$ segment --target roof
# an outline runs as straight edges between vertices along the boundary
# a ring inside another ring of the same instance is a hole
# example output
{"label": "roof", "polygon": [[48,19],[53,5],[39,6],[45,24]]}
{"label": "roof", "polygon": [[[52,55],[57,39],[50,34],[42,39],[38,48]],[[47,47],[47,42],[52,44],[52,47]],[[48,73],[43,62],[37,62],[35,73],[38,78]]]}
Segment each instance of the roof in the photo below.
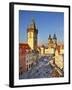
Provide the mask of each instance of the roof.
{"label": "roof", "polygon": [[64,45],[62,43],[61,48],[64,49]]}
{"label": "roof", "polygon": [[[19,49],[22,49],[20,50],[22,51],[19,50],[21,56],[22,55],[23,55],[29,52],[31,48],[30,48],[28,44],[24,43],[20,43],[19,45]],[[28,51],[27,52],[27,50],[28,50]]]}
{"label": "roof", "polygon": [[59,54],[60,52],[60,45],[57,45],[56,47],[56,51],[57,49]]}
{"label": "roof", "polygon": [[38,46],[37,49],[41,50],[40,46],[39,48]]}
{"label": "roof", "polygon": [[45,48],[45,46],[43,44],[41,47]]}
{"label": "roof", "polygon": [[34,32],[38,33],[38,30],[35,23],[34,19],[33,18],[30,24],[29,24],[27,28],[27,32]]}
{"label": "roof", "polygon": [[27,49],[31,49],[29,45],[26,43],[20,43],[19,46],[19,48]]}

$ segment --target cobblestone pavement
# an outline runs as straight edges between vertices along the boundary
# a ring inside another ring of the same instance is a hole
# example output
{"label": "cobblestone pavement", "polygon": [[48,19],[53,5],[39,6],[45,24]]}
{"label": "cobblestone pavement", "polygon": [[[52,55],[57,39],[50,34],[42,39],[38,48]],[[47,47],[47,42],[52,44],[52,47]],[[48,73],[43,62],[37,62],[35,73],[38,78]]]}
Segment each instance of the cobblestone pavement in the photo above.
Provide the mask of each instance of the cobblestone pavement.
{"label": "cobblestone pavement", "polygon": [[32,70],[30,70],[26,72],[25,71],[22,75],[21,74],[19,78],[22,79],[27,79],[40,78],[48,78],[52,77],[51,75],[53,68],[54,67],[51,67],[50,63],[49,65],[49,57],[45,56],[46,57],[41,57],[38,61],[37,59],[36,65],[33,65],[31,69]]}

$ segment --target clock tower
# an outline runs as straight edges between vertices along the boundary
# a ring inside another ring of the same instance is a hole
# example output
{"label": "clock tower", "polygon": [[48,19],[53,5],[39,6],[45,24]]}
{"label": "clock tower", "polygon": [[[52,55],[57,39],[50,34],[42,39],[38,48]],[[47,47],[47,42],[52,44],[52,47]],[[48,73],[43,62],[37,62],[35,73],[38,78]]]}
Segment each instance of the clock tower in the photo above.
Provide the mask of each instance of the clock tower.
{"label": "clock tower", "polygon": [[28,44],[32,50],[37,50],[37,36],[38,32],[34,19],[32,19],[31,23],[27,28],[27,40]]}

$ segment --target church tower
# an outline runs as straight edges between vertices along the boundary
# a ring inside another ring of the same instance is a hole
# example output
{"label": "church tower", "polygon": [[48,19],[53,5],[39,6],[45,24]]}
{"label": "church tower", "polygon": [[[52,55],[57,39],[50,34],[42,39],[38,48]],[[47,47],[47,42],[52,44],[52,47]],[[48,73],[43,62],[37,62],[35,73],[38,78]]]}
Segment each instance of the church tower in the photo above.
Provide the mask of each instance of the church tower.
{"label": "church tower", "polygon": [[56,34],[54,34],[53,39],[54,48],[56,48],[57,44],[57,39]]}
{"label": "church tower", "polygon": [[53,46],[53,41],[51,37],[51,35],[49,35],[48,40],[48,48],[52,48]]}
{"label": "church tower", "polygon": [[27,40],[28,44],[31,48],[33,50],[37,50],[37,37],[38,31],[34,20],[33,18],[30,24],[27,28]]}

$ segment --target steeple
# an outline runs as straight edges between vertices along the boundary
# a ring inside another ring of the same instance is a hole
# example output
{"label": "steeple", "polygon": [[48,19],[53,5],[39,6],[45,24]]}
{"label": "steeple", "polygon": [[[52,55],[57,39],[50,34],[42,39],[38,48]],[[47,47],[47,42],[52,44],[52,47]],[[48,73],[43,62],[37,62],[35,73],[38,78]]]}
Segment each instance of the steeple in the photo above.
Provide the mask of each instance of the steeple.
{"label": "steeple", "polygon": [[51,39],[51,35],[49,33],[49,38],[47,39]]}
{"label": "steeple", "polygon": [[34,18],[33,17],[30,23],[27,27],[27,32],[32,31],[38,33],[38,31],[36,25]]}
{"label": "steeple", "polygon": [[53,39],[57,39],[56,34],[54,34]]}
{"label": "steeple", "polygon": [[36,26],[34,18],[32,18],[31,22],[28,28],[37,29]]}
{"label": "steeple", "polygon": [[54,34],[53,39],[54,48],[56,48],[57,44],[57,39],[56,34]]}

